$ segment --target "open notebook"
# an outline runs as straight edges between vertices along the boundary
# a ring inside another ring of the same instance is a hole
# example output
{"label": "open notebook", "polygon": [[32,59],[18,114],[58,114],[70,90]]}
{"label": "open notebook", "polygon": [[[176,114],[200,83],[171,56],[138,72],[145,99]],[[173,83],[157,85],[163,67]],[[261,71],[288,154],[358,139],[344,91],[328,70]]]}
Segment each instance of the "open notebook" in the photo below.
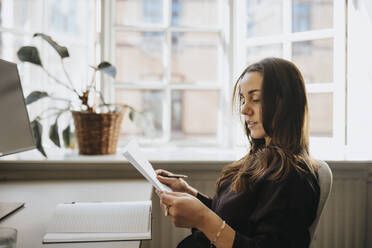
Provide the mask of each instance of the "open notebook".
{"label": "open notebook", "polygon": [[66,204],[61,204],[57,205],[53,216],[47,228],[46,233],[43,239],[43,243],[79,242],[100,241],[111,241],[140,240],[151,239],[151,201],[140,201],[136,202],[86,202]]}

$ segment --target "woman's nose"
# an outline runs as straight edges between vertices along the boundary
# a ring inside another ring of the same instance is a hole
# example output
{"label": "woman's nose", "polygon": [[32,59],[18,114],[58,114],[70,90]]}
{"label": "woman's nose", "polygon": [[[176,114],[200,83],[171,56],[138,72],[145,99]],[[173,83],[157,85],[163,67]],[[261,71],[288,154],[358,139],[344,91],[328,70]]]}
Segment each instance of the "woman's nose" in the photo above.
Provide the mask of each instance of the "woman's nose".
{"label": "woman's nose", "polygon": [[244,104],[241,109],[241,114],[251,116],[253,114],[253,110],[248,104]]}

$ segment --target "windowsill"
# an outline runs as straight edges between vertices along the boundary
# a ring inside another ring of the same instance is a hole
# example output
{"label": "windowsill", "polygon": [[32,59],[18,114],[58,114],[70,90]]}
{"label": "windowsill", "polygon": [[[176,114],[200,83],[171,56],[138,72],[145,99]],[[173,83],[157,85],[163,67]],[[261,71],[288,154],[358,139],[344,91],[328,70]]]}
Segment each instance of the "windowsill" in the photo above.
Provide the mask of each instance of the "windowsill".
{"label": "windowsill", "polygon": [[[228,163],[240,159],[248,151],[242,147],[233,149],[221,148],[213,148],[201,147],[193,148],[189,147],[159,148],[152,148],[146,147],[141,149],[148,160],[152,163],[159,163],[176,164],[185,163],[189,164],[194,163]],[[27,164],[31,163],[46,164],[103,164],[107,163],[114,164],[119,164],[123,163],[128,164],[127,160],[121,155],[123,148],[118,148],[117,154],[111,155],[79,155],[77,150],[50,148],[46,150],[48,158],[43,157],[36,149],[0,157],[0,164],[14,164],[18,163]],[[312,149],[312,156],[317,159],[328,161],[347,162],[372,162],[372,153],[359,150],[353,151],[350,149]]]}
{"label": "windowsill", "polygon": [[[48,158],[44,158],[36,149],[33,150],[5,156],[0,158],[0,181],[5,180],[21,180],[25,179],[29,180],[40,179],[93,179],[116,178],[132,179],[137,178],[143,178],[140,174],[121,154],[120,148],[116,155],[96,155],[92,156],[84,155],[79,155],[76,151],[57,149],[47,149]],[[142,150],[155,169],[164,169],[177,173],[189,175],[196,178],[206,172],[215,180],[215,175],[219,173],[228,164],[241,158],[244,153],[243,149],[238,150],[215,148],[142,148]],[[326,161],[334,172],[341,171],[349,176],[360,175],[366,176],[371,183],[372,181],[372,159],[338,160],[320,158],[314,155],[315,157]]]}
{"label": "windowsill", "polygon": [[[153,163],[201,163],[205,162],[228,163],[236,160],[242,157],[246,151],[243,148],[239,149],[205,148],[142,148],[143,153],[148,160]],[[64,164],[105,163],[115,164],[122,163],[128,163],[126,159],[121,154],[122,149],[119,148],[116,154],[112,155],[79,155],[77,150],[61,149],[46,149],[46,151],[48,158],[43,157],[36,149],[15,154],[12,154],[0,157],[0,163],[17,163],[22,162],[22,164],[33,163],[38,162],[36,163],[48,164],[53,163]]]}
{"label": "windowsill", "polygon": [[[234,149],[229,148],[189,147],[150,147],[143,147],[141,149],[148,160],[152,163],[158,163],[176,164],[185,163],[189,164],[194,163],[229,163],[237,160],[246,154],[247,150],[243,147],[234,148]],[[103,164],[107,163],[114,164],[119,164],[123,163],[128,164],[127,160],[121,154],[124,149],[120,147],[115,155],[79,155],[77,149],[73,150],[67,149],[50,148],[46,150],[48,157],[44,157],[35,149],[29,151],[21,152],[0,157],[0,164],[14,164],[18,163],[27,164],[52,164],[56,163],[61,164]],[[325,149],[321,149],[318,147],[311,148],[313,158],[327,161],[348,162],[372,162],[372,153],[366,150],[341,148]]]}

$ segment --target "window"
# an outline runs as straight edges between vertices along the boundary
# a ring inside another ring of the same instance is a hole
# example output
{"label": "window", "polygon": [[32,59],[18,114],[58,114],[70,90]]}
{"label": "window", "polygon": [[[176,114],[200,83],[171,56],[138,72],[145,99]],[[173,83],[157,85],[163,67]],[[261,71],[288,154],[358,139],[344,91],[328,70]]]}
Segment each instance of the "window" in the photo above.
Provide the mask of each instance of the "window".
{"label": "window", "polygon": [[151,1],[117,0],[112,2],[116,18],[111,23],[115,44],[112,49],[120,75],[114,84],[116,101],[131,104],[145,112],[146,125],[141,129],[126,121],[123,126],[123,136],[136,134],[145,139],[157,140],[161,143],[172,142],[186,145],[190,140],[194,146],[208,140],[215,145],[241,143],[242,137],[230,140],[234,128],[225,128],[233,125],[229,106],[233,82],[246,65],[268,56],[282,57],[291,60],[298,65],[304,76],[309,97],[310,120],[312,143],[329,142],[343,146],[345,139],[345,73],[335,73],[345,71],[345,15],[345,5],[344,1],[324,0],[248,0],[240,1],[212,0],[187,0]]}
{"label": "window", "polygon": [[[55,75],[63,79],[63,72],[59,71],[59,61],[52,50],[38,39],[31,39],[33,32],[43,32],[49,34],[57,41],[69,48],[71,57],[66,62],[74,83],[78,84],[90,78],[89,66],[102,59],[110,61],[117,66],[118,74],[114,81],[103,76],[104,96],[112,102],[129,104],[141,112],[133,123],[125,117],[122,128],[122,137],[138,136],[144,144],[169,144],[183,146],[207,146],[231,147],[244,142],[240,129],[235,125],[231,113],[231,94],[234,81],[246,65],[267,56],[283,57],[296,63],[304,75],[309,98],[312,144],[330,144],[342,147],[345,142],[345,1],[325,0],[241,0],[237,1],[219,0],[90,0],[77,1],[38,0],[0,0],[0,54],[2,58],[17,62],[16,51],[22,45],[31,44],[42,48],[41,53]],[[42,86],[49,87],[48,78],[39,70],[25,64],[20,67],[26,94]],[[41,101],[47,106],[48,101]]]}
{"label": "window", "polygon": [[118,75],[113,85],[115,92],[114,97],[116,102],[129,104],[138,110],[143,112],[133,124],[125,117],[122,129],[122,137],[135,136],[141,137],[143,142],[160,143],[170,142],[178,144],[217,144],[222,142],[222,117],[220,110],[225,79],[221,67],[226,56],[222,48],[224,32],[219,22],[221,15],[221,1],[215,0],[174,0],[170,1],[160,0],[155,1],[121,0],[115,0],[110,7],[116,15],[111,22],[113,46],[110,60],[114,62],[118,69]]}
{"label": "window", "polygon": [[[101,54],[96,53],[96,45],[98,47],[96,19],[99,5],[98,1],[85,0],[81,1],[69,0],[64,1],[54,0],[0,0],[0,58],[17,63],[20,63],[17,57],[17,52],[20,47],[26,45],[30,45],[35,46],[39,49],[41,58],[50,73],[64,81],[67,80],[62,69],[60,59],[57,53],[39,38],[32,38],[33,34],[39,32],[50,35],[56,41],[69,49],[70,58],[65,59],[66,69],[70,74],[73,83],[79,88],[85,82],[91,78],[91,71],[88,65],[94,65]],[[70,95],[64,88],[56,87],[39,67],[27,63],[19,65],[20,74],[25,95],[27,96],[32,90],[45,90],[49,92],[49,88],[56,95],[63,94]],[[64,103],[44,99],[29,106],[29,112],[31,120],[42,111],[48,108],[50,111],[43,116],[52,115],[53,107]],[[49,140],[45,138],[47,145],[52,145]],[[48,130],[44,127],[45,135],[47,135]],[[49,120],[46,118],[44,122]]]}
{"label": "window", "polygon": [[[293,7],[292,14],[292,30],[298,32],[300,32],[310,30],[310,25],[312,20],[310,14],[311,10],[310,9],[311,6],[309,2],[299,1],[295,2],[293,2],[292,9]],[[319,5],[318,8],[320,7]]]}
{"label": "window", "polygon": [[309,0],[246,0],[237,2],[237,27],[246,27],[246,32],[237,32],[237,44],[241,52],[235,55],[240,72],[248,64],[268,56],[282,57],[293,61],[303,73],[309,97],[310,128],[311,141],[312,145],[326,142],[341,146],[345,144],[345,16],[345,5],[344,1],[324,0],[315,1]]}

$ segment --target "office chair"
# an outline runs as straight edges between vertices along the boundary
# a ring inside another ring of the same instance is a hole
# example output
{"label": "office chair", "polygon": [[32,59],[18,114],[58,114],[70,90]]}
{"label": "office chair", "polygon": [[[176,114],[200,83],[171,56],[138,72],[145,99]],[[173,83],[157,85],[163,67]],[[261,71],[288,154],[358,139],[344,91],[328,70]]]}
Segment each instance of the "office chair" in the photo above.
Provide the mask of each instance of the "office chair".
{"label": "office chair", "polygon": [[315,232],[325,205],[329,197],[329,195],[331,191],[333,178],[332,173],[327,163],[323,161],[317,160],[319,164],[318,174],[320,191],[320,196],[316,217],[309,229],[310,235],[310,241],[311,239],[310,246],[313,243],[316,238]]}

